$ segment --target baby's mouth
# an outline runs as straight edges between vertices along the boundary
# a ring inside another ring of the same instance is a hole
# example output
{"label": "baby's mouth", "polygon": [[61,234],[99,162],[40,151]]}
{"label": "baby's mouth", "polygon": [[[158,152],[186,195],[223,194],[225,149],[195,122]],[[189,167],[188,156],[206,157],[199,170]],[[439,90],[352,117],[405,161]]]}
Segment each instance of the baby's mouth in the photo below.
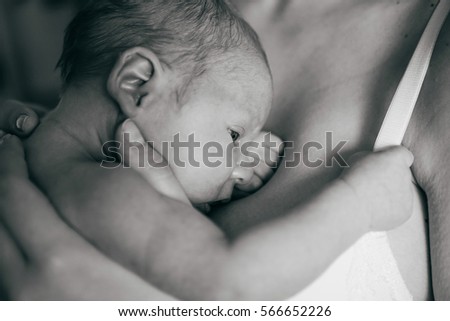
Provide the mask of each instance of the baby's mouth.
{"label": "baby's mouth", "polygon": [[211,210],[214,207],[218,206],[222,206],[230,202],[231,200],[231,198],[226,198],[228,199],[224,199],[207,203],[195,204],[194,203],[194,207],[204,214],[208,214]]}
{"label": "baby's mouth", "polygon": [[211,206],[211,207],[224,205],[225,204],[229,203],[231,200],[231,198],[227,198],[225,199],[219,200],[207,203]]}
{"label": "baby's mouth", "polygon": [[195,204],[193,205],[196,209],[205,214],[208,214],[211,210],[211,205],[207,203],[203,203],[201,204]]}

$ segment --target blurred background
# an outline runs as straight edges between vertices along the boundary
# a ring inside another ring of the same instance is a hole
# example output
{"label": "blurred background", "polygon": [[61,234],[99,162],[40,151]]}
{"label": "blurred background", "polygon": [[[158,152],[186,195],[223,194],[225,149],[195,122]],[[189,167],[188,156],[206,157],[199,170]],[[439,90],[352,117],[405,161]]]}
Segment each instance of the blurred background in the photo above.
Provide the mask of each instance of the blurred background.
{"label": "blurred background", "polygon": [[66,27],[79,9],[87,0],[0,0],[0,99],[15,99],[39,104],[48,108],[53,108],[57,105],[60,86],[59,74],[55,67],[62,49],[64,33]]}
{"label": "blurred background", "polygon": [[[0,101],[4,99],[14,99],[29,103],[38,104],[49,109],[54,108],[58,102],[61,83],[59,73],[55,68],[62,50],[64,34],[64,30],[81,7],[88,2],[97,0],[0,0]],[[248,4],[249,0],[237,0],[232,2],[239,8]]]}

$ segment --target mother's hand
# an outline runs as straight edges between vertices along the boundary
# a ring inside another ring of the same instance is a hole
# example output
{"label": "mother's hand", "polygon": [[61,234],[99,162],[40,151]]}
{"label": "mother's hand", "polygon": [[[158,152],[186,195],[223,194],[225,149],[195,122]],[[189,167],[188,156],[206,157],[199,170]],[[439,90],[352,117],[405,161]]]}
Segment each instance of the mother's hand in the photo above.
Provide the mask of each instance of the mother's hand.
{"label": "mother's hand", "polygon": [[45,113],[45,109],[36,105],[27,105],[17,101],[8,100],[6,101],[0,101],[0,131],[11,133],[20,137],[26,137],[31,134],[39,123],[39,117],[42,117]]}

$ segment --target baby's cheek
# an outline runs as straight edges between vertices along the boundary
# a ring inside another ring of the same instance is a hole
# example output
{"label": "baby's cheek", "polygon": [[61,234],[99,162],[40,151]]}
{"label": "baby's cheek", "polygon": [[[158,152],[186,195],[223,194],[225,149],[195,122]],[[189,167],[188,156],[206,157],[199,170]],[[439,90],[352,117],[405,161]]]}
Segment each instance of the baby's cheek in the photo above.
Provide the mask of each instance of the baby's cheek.
{"label": "baby's cheek", "polygon": [[[226,147],[214,148],[214,146],[207,148],[208,145],[203,144],[198,148],[186,148],[172,149],[169,155],[169,162],[175,175],[185,191],[191,202],[199,203],[204,202],[215,201],[223,187],[230,178],[232,172],[233,158],[232,154],[228,158],[225,151]],[[234,151],[230,150],[231,153]]]}
{"label": "baby's cheek", "polygon": [[185,167],[175,167],[173,170],[176,176],[186,193],[191,202],[198,203],[208,202],[217,200],[217,198],[225,183],[227,182],[230,175],[230,170],[226,168],[218,167],[219,168],[209,167],[204,164],[200,166],[193,166],[189,165]]}

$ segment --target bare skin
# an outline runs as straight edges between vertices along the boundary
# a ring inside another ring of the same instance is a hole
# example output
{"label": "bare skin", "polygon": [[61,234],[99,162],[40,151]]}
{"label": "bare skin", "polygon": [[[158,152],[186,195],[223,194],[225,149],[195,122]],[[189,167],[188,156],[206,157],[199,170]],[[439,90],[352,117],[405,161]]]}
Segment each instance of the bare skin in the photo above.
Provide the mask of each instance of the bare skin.
{"label": "bare skin", "polygon": [[2,197],[0,201],[0,258],[0,284],[5,293],[0,293],[0,298],[6,297],[17,300],[131,300],[169,300],[173,299],[145,282],[129,271],[100,253],[90,244],[80,237],[62,221],[45,196],[29,180],[22,144],[17,137],[1,134],[0,139],[0,190]]}
{"label": "bare skin", "polygon": [[[276,1],[265,1],[263,6],[259,3],[241,6],[245,16],[258,32],[268,53],[275,82],[275,107],[269,119],[269,129],[279,133],[283,139],[296,142],[297,152],[307,141],[317,141],[325,145],[325,131],[333,131],[335,141],[346,140],[345,153],[371,149],[390,101],[422,33],[434,9],[436,1],[387,1],[383,2],[361,1],[323,1],[314,3],[287,1],[284,11],[277,12]],[[442,245],[448,242],[449,217],[445,213],[449,205],[448,180],[450,169],[446,164],[450,150],[446,141],[450,134],[447,124],[449,93],[446,89],[450,80],[446,60],[449,50],[450,24],[448,20],[442,30],[420,98],[403,144],[412,150],[416,158],[413,171],[429,202],[431,251],[435,281],[434,291],[437,299],[449,299],[449,288],[442,286],[449,277],[444,267],[449,265],[443,258],[450,257]],[[259,206],[258,217],[217,219],[232,233],[236,233],[249,222],[276,215],[285,207],[296,203],[298,198],[307,199],[318,189],[337,175],[339,168],[314,168],[298,167],[296,171],[280,169],[271,183],[259,193],[226,209],[227,217],[245,208]],[[407,286],[415,299],[428,299],[432,296],[425,211],[418,211],[407,224],[389,233],[392,248]],[[325,156],[318,151],[317,157]]]}
{"label": "bare skin", "polygon": [[[333,131],[336,141],[343,139],[350,140],[345,149],[348,154],[354,151],[371,149],[390,100],[422,32],[432,13],[434,1],[415,1],[374,3],[369,1],[324,1],[306,4],[302,2],[288,2],[284,11],[276,15],[275,1],[259,1],[242,7],[245,16],[260,34],[269,56],[275,81],[275,109],[269,119],[269,128],[281,134],[283,139],[295,141],[297,147],[312,140],[324,143],[324,131]],[[447,22],[441,34],[423,90],[404,143],[412,150],[416,157],[414,172],[429,201],[432,249],[434,253],[443,253],[438,244],[446,241],[443,231],[436,231],[438,226],[445,223],[446,215],[432,213],[445,213],[448,196],[445,182],[450,174],[445,162],[450,151],[445,143],[449,134],[445,120],[449,111],[445,103],[450,98],[445,90],[449,75],[444,59],[447,55],[446,41],[450,27]],[[315,168],[300,167],[295,171],[279,170],[270,185],[250,198],[228,207],[227,216],[235,209],[244,210],[259,203],[257,217],[253,215],[217,219],[230,234],[238,234],[242,227],[277,214],[283,209],[299,202],[299,195],[306,199],[323,185],[338,175],[338,168]],[[426,224],[422,218],[418,217],[389,236],[403,275],[410,290],[416,299],[430,298],[431,288],[428,265],[426,237]],[[445,267],[435,260],[433,264],[436,280],[445,276]],[[445,298],[446,289],[434,287],[437,298]]]}
{"label": "bare skin", "polygon": [[[303,209],[297,209],[292,212],[292,219],[286,218],[254,230],[242,241],[233,245],[235,249],[242,248],[243,243],[245,248],[243,262],[247,262],[260,267],[269,267],[268,262],[277,262],[282,266],[289,267],[290,271],[283,269],[283,273],[269,268],[267,272],[276,273],[269,277],[264,277],[265,282],[261,282],[259,273],[255,274],[256,270],[263,272],[259,269],[248,269],[241,267],[237,270],[239,277],[239,286],[244,286],[245,291],[240,291],[239,297],[244,292],[254,298],[262,295],[266,291],[270,291],[265,296],[275,294],[270,288],[274,287],[280,291],[280,285],[291,288],[278,293],[278,297],[283,298],[296,292],[301,286],[292,282],[294,276],[307,279],[299,283],[310,282],[310,278],[315,275],[327,265],[330,258],[338,254],[341,250],[349,245],[346,240],[350,238],[354,240],[360,236],[360,228],[356,226],[357,222],[363,221],[364,225],[369,224],[371,229],[385,229],[401,223],[402,221],[392,222],[394,216],[400,219],[399,213],[405,213],[409,217],[411,210],[407,189],[410,178],[409,169],[403,166],[410,165],[412,161],[411,155],[400,149],[375,154],[367,157],[365,162],[360,162],[364,155],[360,155],[357,161],[359,165],[355,165],[354,169],[342,177],[341,184],[338,179],[334,184],[329,185],[328,191],[315,198],[315,204],[311,203]],[[82,229],[85,233],[87,228],[93,231],[97,240],[104,237],[108,239],[106,247],[94,241],[103,250],[114,256],[120,253],[120,248],[132,244],[127,248],[126,255],[131,261],[121,261],[127,266],[139,273],[149,264],[155,266],[159,262],[166,262],[160,254],[156,260],[141,254],[143,251],[136,249],[137,236],[147,238],[149,228],[153,226],[164,231],[165,240],[158,240],[156,249],[159,254],[167,253],[176,258],[178,265],[186,250],[183,245],[177,244],[177,239],[184,237],[180,234],[187,234],[186,238],[191,240],[187,243],[182,240],[183,244],[196,247],[192,234],[199,235],[209,234],[213,231],[208,226],[207,220],[203,219],[204,224],[199,224],[189,212],[189,208],[178,208],[175,203],[165,202],[159,199],[143,186],[136,182],[125,181],[125,176],[118,180],[123,188],[135,189],[127,193],[117,192],[113,198],[107,196],[106,202],[104,198],[108,193],[106,186],[94,188],[97,196],[78,202],[80,206],[74,213],[78,221],[83,221],[79,214],[93,214],[92,218],[102,216],[101,212],[107,215],[96,223],[91,219],[89,224]],[[45,223],[40,228],[49,229],[57,234],[49,233],[49,239],[54,241],[47,241],[47,236],[39,235],[28,237],[26,233],[14,234],[12,240],[0,230],[0,236],[14,247],[14,243],[18,242],[18,246],[25,242],[45,241],[44,247],[27,249],[31,254],[27,264],[31,267],[17,273],[16,281],[11,282],[7,287],[9,293],[17,293],[17,287],[20,293],[25,293],[26,297],[47,298],[66,298],[77,297],[77,286],[71,287],[70,282],[61,282],[68,273],[72,276],[69,280],[77,280],[89,283],[89,273],[84,276],[72,273],[71,271],[84,271],[87,267],[82,262],[94,263],[91,267],[88,263],[87,269],[95,272],[98,268],[109,271],[102,266],[108,265],[101,254],[91,250],[76,238],[71,230],[66,228],[67,232],[67,239],[62,231],[66,227],[52,213],[45,214],[46,211],[52,212],[48,206],[42,209],[42,215],[51,215],[45,219]],[[206,285],[211,286],[219,276],[222,267],[233,265],[231,257],[215,266],[215,260],[207,259],[202,255],[192,262],[192,256],[188,255],[182,269],[189,277],[185,280],[201,281],[207,271],[206,267],[213,270],[212,279]],[[14,220],[11,224],[11,219],[18,215],[25,215],[30,211],[21,212],[19,208],[16,213],[10,209],[16,209],[16,202],[14,197],[8,197],[11,193],[7,193],[0,212],[6,219],[2,218],[2,222],[6,222],[16,230],[34,229],[34,225],[39,225],[40,218],[34,220],[22,219],[23,225]],[[136,221],[132,209],[129,205],[118,211],[119,217],[112,212],[126,203],[130,194],[138,199],[143,200],[152,199],[144,209],[140,208],[135,214],[145,213],[147,208],[152,208],[155,214],[161,214],[162,220],[158,224],[142,218],[151,218],[145,215]],[[66,190],[60,184],[65,179],[71,185],[78,185],[81,180],[95,176],[93,171],[84,166],[85,168],[72,177],[71,170],[63,170],[65,178],[61,180],[61,175],[57,175],[54,171],[48,171],[52,185],[58,184],[56,191]],[[115,275],[113,264],[111,263],[112,274],[106,273],[106,279],[100,283],[98,292],[90,292],[88,298],[79,292],[81,298],[88,299],[92,297],[101,296],[102,291],[106,289],[105,298],[109,297],[108,287],[120,286],[121,280],[116,283],[112,282],[110,276]],[[48,155],[54,149],[48,148],[43,156],[46,164],[40,164],[39,169],[48,166],[52,168],[61,168],[62,163],[58,165],[57,157]],[[46,142],[48,146],[58,145],[64,135],[60,132],[51,131],[56,134],[54,142],[49,145],[49,137],[40,142],[33,136],[33,145],[40,149],[42,142]],[[386,199],[390,195],[396,194],[396,191],[403,191],[407,194],[400,193],[397,201],[378,204],[370,194],[373,193],[378,194],[381,199]],[[391,181],[394,176],[400,179],[394,179],[398,186],[388,190],[379,189],[381,176],[384,181]],[[13,196],[20,190],[24,190],[22,185],[12,184],[8,180],[4,182],[3,187],[10,190]],[[73,148],[68,148],[72,144],[65,139],[64,148],[57,148],[58,154],[67,155],[74,152]],[[356,204],[351,196],[357,191],[357,198],[365,205],[354,208],[348,208],[352,204]],[[307,254],[315,267],[308,272],[303,259]],[[164,224],[172,229],[178,224],[178,232],[167,235],[169,229],[161,228]],[[212,245],[211,241],[199,243],[199,245],[203,252]],[[185,216],[191,215],[189,219],[171,220],[173,214]],[[2,249],[0,256],[9,257],[16,252]],[[249,277],[244,276],[245,270],[258,279],[258,283],[251,281]],[[39,202],[25,202],[19,203],[34,206],[35,210],[40,208]],[[275,226],[282,224],[278,237],[272,233]],[[191,271],[187,268],[190,264],[195,262],[201,266]],[[129,228],[142,229],[130,238]],[[197,294],[210,299],[214,297],[204,292],[208,287]],[[299,215],[300,221],[295,224],[295,212],[303,212],[305,215]],[[141,260],[140,269],[135,270],[132,263]],[[26,282],[17,282],[21,279],[28,280],[36,280],[40,282],[31,282],[31,286]],[[289,263],[280,257],[279,253],[286,253]],[[45,120],[43,125],[39,128],[40,135],[48,123]],[[407,155],[408,164],[398,163],[397,161],[402,160]],[[317,255],[311,255],[311,245],[317,250]],[[14,262],[7,261],[6,267],[15,267]],[[116,226],[112,234],[110,228],[105,228],[105,222],[111,227]],[[39,269],[37,275],[32,267],[37,263]],[[213,252],[216,256],[222,251],[216,247]],[[196,271],[202,271],[201,278],[197,280]],[[148,251],[155,242],[150,242],[144,252]],[[279,279],[283,274],[288,278],[280,283]],[[340,228],[332,232],[338,220]],[[179,255],[172,255],[175,249],[180,249]],[[158,298],[152,294],[151,287],[148,293],[149,297]],[[291,251],[285,251],[288,243],[292,247]],[[125,232],[126,238],[119,237],[120,232]],[[371,218],[368,222],[366,218],[369,210]],[[300,268],[306,273],[294,273]],[[17,160],[13,158],[10,164],[17,164]],[[14,179],[14,172],[6,171]],[[325,240],[336,239],[330,243],[324,242]],[[126,219],[120,218],[121,214],[126,214]],[[130,292],[120,292],[126,297]],[[348,195],[349,190],[345,185],[353,187]],[[167,250],[162,249],[161,245],[167,245]],[[33,168],[38,160],[34,157]],[[286,241],[279,244],[280,237]],[[208,261],[203,264],[201,258],[204,258]],[[194,295],[191,288],[189,298]],[[251,243],[256,243],[256,246],[247,246]],[[175,282],[176,288],[179,288],[179,282]],[[200,282],[193,282],[197,288]],[[284,251],[277,249],[280,244]],[[351,228],[343,232],[347,225]],[[256,289],[252,294],[249,288]],[[289,255],[295,251],[298,255]],[[54,240],[59,236],[59,243]],[[99,166],[94,166],[96,172]],[[249,258],[248,252],[253,253]],[[9,160],[9,156],[2,159]],[[26,178],[22,183],[26,185]],[[164,264],[166,272],[168,266]],[[275,254],[272,258],[269,253]],[[348,182],[342,186],[343,181]],[[92,210],[88,209],[90,203]],[[57,205],[62,205],[59,200]],[[318,219],[322,224],[317,224]],[[173,281],[173,276],[168,279]],[[27,195],[27,189],[23,192]],[[109,231],[106,235],[103,231]],[[82,259],[85,252],[84,257],[89,260]],[[226,282],[228,287],[231,283]],[[343,211],[337,209],[342,207]]]}

